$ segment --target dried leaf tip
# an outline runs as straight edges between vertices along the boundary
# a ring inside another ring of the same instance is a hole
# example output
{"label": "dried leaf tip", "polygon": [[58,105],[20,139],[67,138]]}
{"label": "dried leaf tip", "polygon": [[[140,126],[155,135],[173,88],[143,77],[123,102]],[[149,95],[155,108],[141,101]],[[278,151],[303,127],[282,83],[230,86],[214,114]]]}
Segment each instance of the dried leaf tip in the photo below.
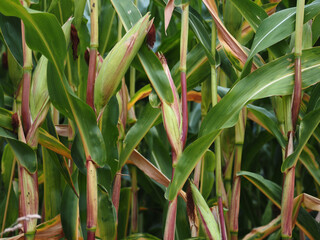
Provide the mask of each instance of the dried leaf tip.
{"label": "dried leaf tip", "polygon": [[193,199],[192,192],[190,184],[190,182],[188,182],[187,191],[186,189],[187,201],[187,214],[192,222],[196,221],[195,220],[195,207]]}
{"label": "dried leaf tip", "polygon": [[147,41],[148,47],[152,49],[156,40],[156,32],[155,25],[153,24],[151,24],[150,28],[147,35]]}
{"label": "dried leaf tip", "polygon": [[14,113],[11,118],[11,123],[14,131],[15,130],[19,127],[20,122],[19,119],[19,118],[17,113]]}
{"label": "dried leaf tip", "polygon": [[73,57],[74,61],[75,60],[78,58],[78,54],[77,54],[79,42],[80,41],[78,35],[77,30],[73,24],[71,24],[71,29],[70,33],[72,45]]}

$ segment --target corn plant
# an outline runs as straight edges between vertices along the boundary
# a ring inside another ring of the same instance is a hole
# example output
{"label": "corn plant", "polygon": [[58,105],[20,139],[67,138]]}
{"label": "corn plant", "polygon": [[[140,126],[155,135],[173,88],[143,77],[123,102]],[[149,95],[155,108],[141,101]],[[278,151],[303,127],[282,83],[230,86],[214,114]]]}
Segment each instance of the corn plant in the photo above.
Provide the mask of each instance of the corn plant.
{"label": "corn plant", "polygon": [[319,166],[320,152],[320,77],[320,0],[131,0],[0,0],[0,7],[0,84],[0,146],[1,158],[0,213],[1,239],[210,239],[320,239],[320,170]]}

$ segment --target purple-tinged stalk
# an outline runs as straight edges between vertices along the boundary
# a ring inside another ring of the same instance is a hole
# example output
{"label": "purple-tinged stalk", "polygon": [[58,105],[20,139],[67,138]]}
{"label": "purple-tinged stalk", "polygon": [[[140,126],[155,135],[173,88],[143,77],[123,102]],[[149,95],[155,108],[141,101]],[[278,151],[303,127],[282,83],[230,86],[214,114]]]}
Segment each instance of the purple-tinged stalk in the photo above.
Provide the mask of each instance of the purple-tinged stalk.
{"label": "purple-tinged stalk", "polygon": [[[218,136],[215,141],[215,145],[216,167],[216,194],[218,199],[219,215],[220,227],[221,225],[222,240],[226,240],[226,235],[225,222],[224,218],[222,200],[223,186],[222,173],[221,164],[222,160],[221,147],[221,138],[222,137]],[[212,107],[213,107],[217,104],[218,100],[217,85],[216,69],[215,64],[211,64],[211,83]],[[212,21],[212,35],[211,50],[212,56],[215,56],[216,44],[217,33],[216,29],[216,25],[214,21]]]}
{"label": "purple-tinged stalk", "polygon": [[[183,149],[182,136],[182,120],[181,107],[179,101],[177,90],[175,86],[168,66],[165,57],[161,54],[157,54],[161,62],[165,72],[168,78],[173,95],[175,101],[171,104],[167,104],[162,98],[161,101],[161,106],[164,126],[172,149],[172,167],[173,165],[172,174],[173,179],[176,164]],[[166,221],[164,236],[164,240],[173,240],[175,235],[176,220],[177,202],[177,195],[169,204]]]}
{"label": "purple-tinged stalk", "polygon": [[[27,46],[25,38],[25,29],[24,24],[21,20],[22,43],[23,53],[23,80],[21,106],[22,124],[22,128],[20,124],[18,135],[20,141],[26,142],[25,136],[27,135],[30,129],[31,125],[31,117],[29,105],[30,93],[31,78],[32,64],[32,53],[31,49]],[[21,217],[26,217],[29,215],[38,215],[38,181],[37,172],[31,174],[23,167],[20,164],[18,168],[20,194],[19,203],[20,208],[19,212]],[[23,220],[23,226],[25,235],[25,239],[34,239],[35,235],[37,220],[36,218],[29,219]],[[26,3],[21,1],[22,5],[26,5]]]}
{"label": "purple-tinged stalk", "polygon": [[181,29],[180,46],[180,65],[181,87],[181,91],[182,113],[182,137],[183,149],[186,143],[188,127],[188,115],[187,94],[187,88],[186,73],[187,67],[186,63],[187,59],[188,41],[189,18],[189,3],[187,3],[182,6],[182,25]]}
{"label": "purple-tinged stalk", "polygon": [[[98,207],[97,184],[97,172],[96,167],[90,156],[86,156],[87,178],[87,240],[95,240],[95,233],[97,225],[97,211]],[[96,74],[96,65],[98,42],[98,0],[90,0],[90,7],[91,15],[90,13],[91,26],[90,49],[90,54],[88,75],[87,84],[87,104],[94,109],[94,89]]]}
{"label": "purple-tinged stalk", "polygon": [[[302,41],[303,26],[304,10],[305,0],[297,0],[296,24],[295,35],[295,82],[293,94],[292,96],[291,113],[287,115],[288,120],[291,117],[289,126],[287,128],[288,144],[286,150],[286,158],[293,153],[293,142],[296,125],[300,108],[301,100],[302,81],[301,70]],[[284,179],[282,195],[281,210],[281,232],[282,238],[288,239],[292,239],[292,220],[294,195],[295,173],[295,165],[284,174]],[[289,104],[286,106],[289,107]]]}
{"label": "purple-tinged stalk", "polygon": [[240,177],[236,175],[241,169],[242,152],[243,148],[244,139],[245,133],[246,117],[247,115],[245,107],[240,113],[238,122],[235,127],[235,141],[236,147],[235,152],[234,169],[234,173],[232,191],[232,197],[229,216],[230,229],[231,235],[231,239],[234,240],[238,239],[238,235],[239,225],[238,221],[240,205],[240,197],[241,181]]}
{"label": "purple-tinged stalk", "polygon": [[[23,227],[25,235],[25,239],[29,240],[33,240],[35,237],[37,218],[28,218],[28,216],[38,216],[38,204],[39,206],[38,197],[38,180],[37,171],[33,174],[29,173],[25,168],[18,164],[19,188],[21,193],[19,197],[19,217],[26,219],[23,222]],[[20,121],[20,117],[18,119],[19,124],[18,131],[19,140],[26,143],[26,141]]]}
{"label": "purple-tinged stalk", "polygon": [[96,61],[97,57],[98,39],[98,1],[96,0],[91,0],[90,3],[91,15],[90,13],[91,26],[90,47],[89,69],[88,69],[87,90],[87,104],[91,106],[94,110],[94,88],[96,73]]}

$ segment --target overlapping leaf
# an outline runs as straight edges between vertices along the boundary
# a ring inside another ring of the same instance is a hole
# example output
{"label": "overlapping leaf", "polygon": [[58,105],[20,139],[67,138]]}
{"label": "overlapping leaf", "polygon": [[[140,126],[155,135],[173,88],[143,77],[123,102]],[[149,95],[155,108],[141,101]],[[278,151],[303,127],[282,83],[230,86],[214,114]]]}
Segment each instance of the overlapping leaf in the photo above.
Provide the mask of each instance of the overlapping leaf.
{"label": "overlapping leaf", "polygon": [[[171,200],[175,197],[177,193],[182,187],[186,180],[205,150],[209,148],[220,129],[227,128],[233,126],[237,121],[240,110],[251,100],[263,98],[276,95],[287,95],[292,94],[294,79],[294,74],[292,62],[294,58],[292,53],[265,65],[238,82],[216,106],[212,108],[204,119],[199,132],[200,138],[189,145],[181,156],[176,168],[174,177],[170,188],[169,199]],[[302,69],[303,89],[313,84],[317,83],[318,79],[313,78],[315,75],[320,74],[320,62],[318,55],[320,52],[320,48],[312,48],[314,49],[304,50],[302,56]]]}
{"label": "overlapping leaf", "polygon": [[[106,160],[105,148],[102,136],[97,126],[94,112],[90,107],[75,96],[67,82],[63,72],[64,66],[64,61],[66,54],[66,41],[61,28],[56,18],[51,14],[29,10],[28,11],[22,6],[18,0],[9,1],[9,0],[0,1],[0,11],[5,15],[18,17],[22,19],[25,25],[26,31],[26,41],[29,47],[40,52],[46,56],[50,62],[48,65],[48,86],[50,98],[55,107],[68,117],[75,121],[78,127],[84,147],[87,158],[90,158],[99,165],[104,165]],[[80,116],[86,116],[85,118]]]}

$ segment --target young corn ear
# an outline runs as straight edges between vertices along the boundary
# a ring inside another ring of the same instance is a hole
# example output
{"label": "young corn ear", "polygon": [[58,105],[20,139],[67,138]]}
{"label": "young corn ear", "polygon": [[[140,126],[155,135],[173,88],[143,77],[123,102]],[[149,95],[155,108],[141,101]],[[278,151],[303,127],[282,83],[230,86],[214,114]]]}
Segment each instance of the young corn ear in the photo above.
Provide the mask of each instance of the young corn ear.
{"label": "young corn ear", "polygon": [[38,114],[44,106],[44,105],[48,103],[48,96],[49,98],[47,87],[47,67],[48,59],[43,56],[42,56],[39,61],[34,71],[32,80],[30,96],[30,108],[31,114],[33,121],[34,121]]}
{"label": "young corn ear", "polygon": [[[161,54],[157,54],[162,64],[169,81],[172,92],[174,97],[174,101],[172,104],[168,104],[161,98],[161,106],[163,117],[164,126],[166,130],[169,141],[172,148],[177,157],[182,151],[182,116],[181,107],[176,87],[175,86],[168,66],[165,57]],[[175,164],[176,157],[172,159],[174,160],[173,164]]]}
{"label": "young corn ear", "polygon": [[148,13],[138,21],[126,34],[114,47],[108,55],[104,60],[99,73],[96,80],[95,84],[94,93],[94,102],[97,113],[99,113],[107,103],[111,96],[115,93],[118,88],[120,82],[138,51],[141,45],[153,22],[153,20],[149,21],[150,14]]}

